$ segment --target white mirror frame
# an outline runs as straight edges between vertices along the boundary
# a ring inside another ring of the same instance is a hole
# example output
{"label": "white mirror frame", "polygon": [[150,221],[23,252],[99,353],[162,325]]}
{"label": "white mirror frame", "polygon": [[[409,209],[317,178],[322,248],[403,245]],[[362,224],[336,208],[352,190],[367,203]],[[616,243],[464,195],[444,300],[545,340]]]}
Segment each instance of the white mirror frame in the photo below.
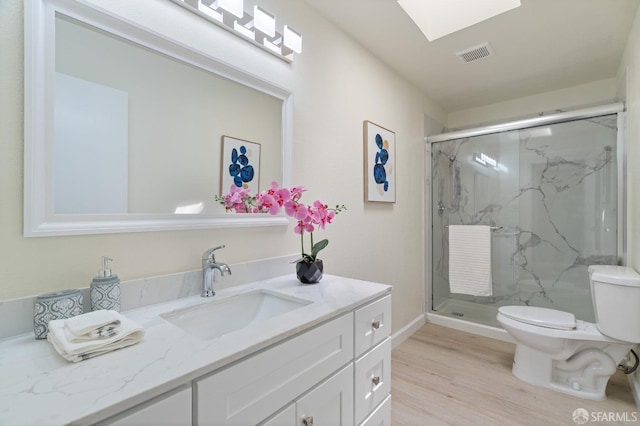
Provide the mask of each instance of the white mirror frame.
{"label": "white mirror frame", "polygon": [[232,67],[208,55],[130,22],[76,0],[25,0],[25,29],[24,168],[24,237],[33,237],[172,230],[262,226],[280,226],[289,224],[289,219],[283,215],[251,214],[176,215],[164,214],[74,215],[54,215],[53,172],[53,123],[55,52],[55,16],[57,12],[213,73],[282,100],[282,182],[282,186],[289,186],[291,169],[292,119],[293,97],[291,92],[258,77]]}

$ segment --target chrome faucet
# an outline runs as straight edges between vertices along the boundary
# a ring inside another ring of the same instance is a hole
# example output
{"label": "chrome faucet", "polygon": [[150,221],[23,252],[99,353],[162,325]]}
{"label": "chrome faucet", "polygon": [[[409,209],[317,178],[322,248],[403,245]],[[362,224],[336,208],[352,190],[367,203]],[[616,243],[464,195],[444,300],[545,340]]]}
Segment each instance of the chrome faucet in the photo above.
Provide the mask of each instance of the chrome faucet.
{"label": "chrome faucet", "polygon": [[214,284],[216,281],[215,274],[215,270],[220,271],[220,275],[231,274],[231,271],[228,265],[223,263],[216,263],[214,253],[216,250],[226,247],[222,245],[208,250],[203,254],[202,259],[203,283],[203,288],[201,297],[211,297],[215,295]]}

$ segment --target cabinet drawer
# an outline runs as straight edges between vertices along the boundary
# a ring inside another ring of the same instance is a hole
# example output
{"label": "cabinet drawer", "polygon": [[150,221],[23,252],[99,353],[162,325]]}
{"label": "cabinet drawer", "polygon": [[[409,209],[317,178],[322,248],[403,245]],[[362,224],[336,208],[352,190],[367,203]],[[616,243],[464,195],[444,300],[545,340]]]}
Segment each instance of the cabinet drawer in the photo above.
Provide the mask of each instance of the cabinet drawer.
{"label": "cabinet drawer", "polygon": [[391,426],[391,395],[388,395],[384,402],[377,407],[374,411],[360,426]]}
{"label": "cabinet drawer", "polygon": [[353,314],[350,313],[302,334],[229,367],[195,382],[198,425],[243,425],[256,424],[269,416],[280,407],[283,407],[308,389],[345,365],[353,359]]}
{"label": "cabinet drawer", "polygon": [[387,339],[355,362],[355,414],[356,424],[360,423],[387,397],[390,392],[390,380],[391,376],[390,372],[391,362],[391,338]]}
{"label": "cabinet drawer", "polygon": [[172,391],[151,400],[100,423],[100,425],[127,426],[152,425],[188,425],[192,423],[192,390],[190,386],[176,391]]}
{"label": "cabinet drawer", "polygon": [[363,354],[365,351],[379,343],[389,336],[391,327],[391,296],[389,295],[362,308],[355,311],[355,356],[357,357]]}

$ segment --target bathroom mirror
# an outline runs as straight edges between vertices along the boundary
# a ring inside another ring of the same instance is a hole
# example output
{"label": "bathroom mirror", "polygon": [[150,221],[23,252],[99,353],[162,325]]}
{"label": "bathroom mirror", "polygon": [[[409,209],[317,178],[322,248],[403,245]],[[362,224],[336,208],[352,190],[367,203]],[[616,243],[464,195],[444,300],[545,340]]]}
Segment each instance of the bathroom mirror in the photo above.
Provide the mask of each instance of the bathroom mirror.
{"label": "bathroom mirror", "polygon": [[65,0],[40,0],[25,2],[25,169],[24,236],[44,236],[248,226],[287,225],[287,217],[258,214],[243,215],[227,213],[214,199],[215,195],[230,192],[220,184],[232,161],[228,146],[223,159],[223,138],[257,150],[250,158],[259,172],[253,178],[250,188],[266,189],[273,180],[289,184],[292,93],[257,77],[230,67],[205,54],[81,2]]}

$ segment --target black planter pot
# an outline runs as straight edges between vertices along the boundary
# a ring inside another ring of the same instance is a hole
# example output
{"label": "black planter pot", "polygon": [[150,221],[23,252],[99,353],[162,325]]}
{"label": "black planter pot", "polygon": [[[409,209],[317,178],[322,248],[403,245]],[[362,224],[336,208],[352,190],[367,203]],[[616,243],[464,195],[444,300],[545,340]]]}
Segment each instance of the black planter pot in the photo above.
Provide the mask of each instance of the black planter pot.
{"label": "black planter pot", "polygon": [[323,275],[323,264],[322,260],[317,260],[314,262],[305,262],[303,261],[296,263],[296,269],[297,277],[300,282],[304,284],[313,284],[317,283],[322,279]]}

